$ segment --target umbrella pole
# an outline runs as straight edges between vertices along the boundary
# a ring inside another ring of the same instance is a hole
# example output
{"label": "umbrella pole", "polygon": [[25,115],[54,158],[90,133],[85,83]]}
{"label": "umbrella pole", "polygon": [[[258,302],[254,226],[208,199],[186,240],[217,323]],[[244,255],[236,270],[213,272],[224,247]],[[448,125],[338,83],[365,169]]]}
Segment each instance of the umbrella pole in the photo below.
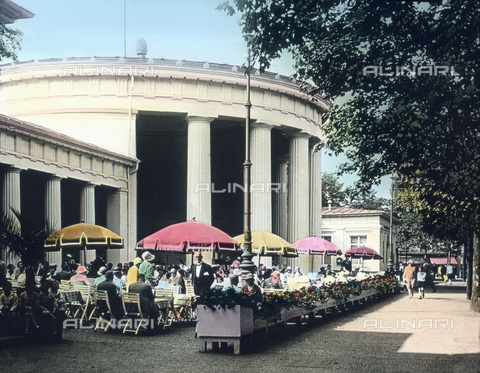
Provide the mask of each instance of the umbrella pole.
{"label": "umbrella pole", "polygon": [[83,248],[84,259],[84,263],[85,267],[87,265],[86,260],[86,246],[84,243]]}

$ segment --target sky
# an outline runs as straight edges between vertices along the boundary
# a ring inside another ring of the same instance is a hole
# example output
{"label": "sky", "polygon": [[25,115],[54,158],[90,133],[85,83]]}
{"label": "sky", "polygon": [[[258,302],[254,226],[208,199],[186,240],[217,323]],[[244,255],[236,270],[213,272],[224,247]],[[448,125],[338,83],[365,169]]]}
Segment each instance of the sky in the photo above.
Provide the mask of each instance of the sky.
{"label": "sky", "polygon": [[[78,57],[91,57],[136,56],[137,41],[141,38],[145,39],[148,51],[146,57],[199,61],[240,65],[246,62],[247,50],[238,21],[239,16],[228,16],[225,12],[216,10],[217,5],[225,0],[33,0],[12,0],[17,4],[35,14],[34,18],[16,21],[13,26],[24,33],[17,59],[21,61],[55,58]],[[293,73],[292,62],[288,55],[283,55],[280,59],[273,61],[269,71],[288,76]],[[322,159],[322,171],[335,172],[339,162],[346,158],[332,158],[324,155]],[[376,188],[378,197],[390,198],[390,185],[387,179],[381,186]],[[341,177],[341,182],[347,187],[355,180],[355,176],[347,175]],[[0,63],[7,63],[12,61],[4,60]]]}

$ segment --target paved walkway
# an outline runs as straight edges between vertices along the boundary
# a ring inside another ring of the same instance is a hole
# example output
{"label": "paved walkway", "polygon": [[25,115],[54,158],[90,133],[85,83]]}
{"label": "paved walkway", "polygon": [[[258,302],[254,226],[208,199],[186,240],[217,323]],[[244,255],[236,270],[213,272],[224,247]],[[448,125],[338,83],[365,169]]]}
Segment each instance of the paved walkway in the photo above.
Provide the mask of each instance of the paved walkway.
{"label": "paved walkway", "polygon": [[407,353],[446,354],[450,355],[461,354],[480,354],[480,314],[470,310],[470,301],[466,299],[464,283],[457,282],[454,286],[437,285],[437,292],[433,293],[428,290],[425,294],[425,298],[419,299],[417,292],[411,300],[405,291],[393,301],[373,310],[337,327],[336,330],[340,330],[360,332],[403,333],[411,334],[397,352]]}

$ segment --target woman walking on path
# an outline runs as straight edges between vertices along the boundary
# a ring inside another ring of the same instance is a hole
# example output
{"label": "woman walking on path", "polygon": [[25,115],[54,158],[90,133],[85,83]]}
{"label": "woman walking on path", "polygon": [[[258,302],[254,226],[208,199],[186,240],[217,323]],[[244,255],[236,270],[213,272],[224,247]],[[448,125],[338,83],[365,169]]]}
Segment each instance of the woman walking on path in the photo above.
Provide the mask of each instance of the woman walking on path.
{"label": "woman walking on path", "polygon": [[421,266],[420,268],[419,266],[419,270],[417,274],[417,283],[419,295],[419,299],[425,298],[424,297],[424,288],[426,280],[426,273]]}
{"label": "woman walking on path", "polygon": [[407,266],[404,271],[403,275],[403,279],[407,287],[407,288],[409,295],[409,299],[413,298],[412,297],[412,291],[415,279],[414,275],[415,271],[415,269],[412,264],[413,264],[411,260],[410,259]]}

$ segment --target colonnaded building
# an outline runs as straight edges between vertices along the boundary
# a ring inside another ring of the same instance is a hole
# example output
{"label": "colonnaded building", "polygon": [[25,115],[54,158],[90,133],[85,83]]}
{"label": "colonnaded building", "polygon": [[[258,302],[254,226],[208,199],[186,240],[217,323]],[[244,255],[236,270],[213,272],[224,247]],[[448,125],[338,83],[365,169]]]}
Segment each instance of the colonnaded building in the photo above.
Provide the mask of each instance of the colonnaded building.
{"label": "colonnaded building", "polygon": [[[233,236],[243,233],[243,165],[245,158],[245,127],[247,92],[247,79],[243,68],[231,65],[139,57],[134,58],[70,58],[20,62],[0,66],[0,155],[2,186],[2,208],[4,213],[12,207],[42,223],[47,219],[53,229],[84,221],[105,226],[124,237],[125,249],[108,251],[105,258],[112,263],[134,259],[136,241],[171,224],[193,219],[213,225]],[[251,78],[251,130],[250,139],[252,170],[252,230],[271,231],[292,242],[311,235],[321,236],[321,164],[322,116],[330,107],[321,97],[310,97],[301,92],[297,84],[286,77],[269,73],[261,74],[253,72]],[[50,254],[50,261],[60,263],[59,253]]]}

